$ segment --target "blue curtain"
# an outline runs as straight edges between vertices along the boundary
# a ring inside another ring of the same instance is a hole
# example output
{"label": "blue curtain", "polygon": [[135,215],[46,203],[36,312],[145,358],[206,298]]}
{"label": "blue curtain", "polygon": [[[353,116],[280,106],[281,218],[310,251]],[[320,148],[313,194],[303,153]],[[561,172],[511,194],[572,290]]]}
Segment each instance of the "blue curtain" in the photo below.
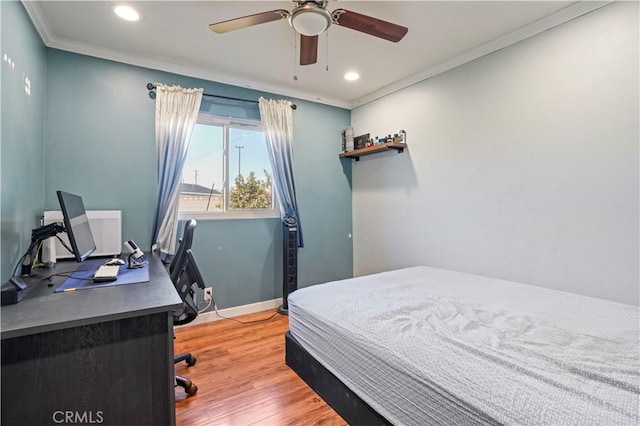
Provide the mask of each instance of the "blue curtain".
{"label": "blue curtain", "polygon": [[293,131],[291,102],[283,100],[268,100],[261,97],[259,101],[260,114],[273,173],[273,181],[278,199],[283,222],[287,222],[291,218],[297,222],[298,234],[298,247],[303,247],[303,238],[301,222],[296,199],[294,172],[292,151]]}
{"label": "blue curtain", "polygon": [[154,215],[152,247],[154,251],[158,251],[163,260],[169,260],[174,255],[177,238],[177,225],[179,209],[179,199],[182,171],[186,157],[189,141],[196,123],[202,98],[203,89],[187,89],[177,86],[169,86],[156,84],[156,139],[158,162],[158,182],[156,207]]}

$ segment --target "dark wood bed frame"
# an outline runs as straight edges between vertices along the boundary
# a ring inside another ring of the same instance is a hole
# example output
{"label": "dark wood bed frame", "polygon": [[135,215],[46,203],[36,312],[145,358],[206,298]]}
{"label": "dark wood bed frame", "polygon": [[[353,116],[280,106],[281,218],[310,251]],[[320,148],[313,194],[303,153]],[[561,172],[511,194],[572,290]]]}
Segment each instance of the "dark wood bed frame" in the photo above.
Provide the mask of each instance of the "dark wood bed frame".
{"label": "dark wood bed frame", "polygon": [[286,364],[295,372],[346,421],[351,425],[373,426],[378,425],[390,425],[393,424],[379,414],[351,390],[302,347],[288,330],[285,334],[285,348],[286,352],[285,359]]}

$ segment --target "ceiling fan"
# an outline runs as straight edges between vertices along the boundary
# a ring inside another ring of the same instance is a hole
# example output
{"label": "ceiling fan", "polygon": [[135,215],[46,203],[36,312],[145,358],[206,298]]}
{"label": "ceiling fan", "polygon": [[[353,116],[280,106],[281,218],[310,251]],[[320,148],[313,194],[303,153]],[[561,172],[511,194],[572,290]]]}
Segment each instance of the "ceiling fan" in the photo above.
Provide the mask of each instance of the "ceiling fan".
{"label": "ceiling fan", "polygon": [[295,7],[290,11],[283,9],[274,10],[246,16],[211,24],[208,27],[214,32],[220,34],[260,24],[288,18],[289,23],[300,35],[300,65],[308,65],[317,63],[318,35],[324,32],[333,24],[365,33],[377,37],[394,42],[400,41],[408,31],[408,28],[365,15],[343,9],[337,9],[330,13],[326,8],[328,0],[291,0]]}

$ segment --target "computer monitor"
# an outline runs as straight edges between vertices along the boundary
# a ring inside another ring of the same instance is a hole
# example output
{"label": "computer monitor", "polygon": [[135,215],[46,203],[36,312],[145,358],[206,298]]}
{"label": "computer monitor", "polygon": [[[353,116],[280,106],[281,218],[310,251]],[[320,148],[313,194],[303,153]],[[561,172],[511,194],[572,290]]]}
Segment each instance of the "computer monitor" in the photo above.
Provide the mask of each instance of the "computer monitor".
{"label": "computer monitor", "polygon": [[63,216],[64,225],[76,262],[82,262],[97,249],[96,247],[82,199],[80,196],[75,195],[61,191],[57,191],[57,194]]}

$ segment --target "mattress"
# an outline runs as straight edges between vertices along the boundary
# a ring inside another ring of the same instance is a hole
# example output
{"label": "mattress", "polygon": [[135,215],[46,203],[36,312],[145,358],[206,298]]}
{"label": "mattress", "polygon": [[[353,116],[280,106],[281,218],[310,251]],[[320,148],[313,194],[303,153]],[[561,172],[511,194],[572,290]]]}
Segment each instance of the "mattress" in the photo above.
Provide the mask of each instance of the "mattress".
{"label": "mattress", "polygon": [[492,278],[421,266],[317,285],[297,290],[288,299],[290,332],[307,351],[377,412],[396,425],[477,424],[567,425],[640,425],[639,405],[640,390],[639,307]]}

